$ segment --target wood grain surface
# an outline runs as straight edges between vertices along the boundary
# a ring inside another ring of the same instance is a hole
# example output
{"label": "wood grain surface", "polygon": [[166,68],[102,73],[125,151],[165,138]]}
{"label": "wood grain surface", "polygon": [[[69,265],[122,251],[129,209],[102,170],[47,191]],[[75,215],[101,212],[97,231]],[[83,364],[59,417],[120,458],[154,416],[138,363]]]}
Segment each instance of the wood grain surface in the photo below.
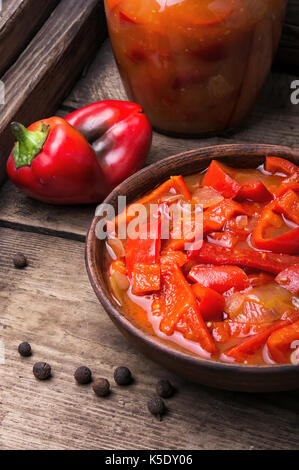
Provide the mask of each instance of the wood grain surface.
{"label": "wood grain surface", "polygon": [[0,185],[5,176],[5,163],[14,140],[10,130],[10,123],[14,120],[28,125],[36,120],[54,113],[58,105],[74,84],[84,68],[92,59],[101,42],[106,37],[106,27],[104,18],[103,3],[98,0],[61,0],[56,9],[14,64],[1,78],[5,86],[5,105],[0,106]]}
{"label": "wood grain surface", "polygon": [[0,12],[0,78],[7,69],[24,49],[57,5],[60,0],[44,0],[37,4],[36,0],[2,0],[2,12]]}
{"label": "wood grain surface", "polygon": [[[5,365],[0,367],[0,449],[299,449],[299,392],[257,395],[226,392],[190,384],[154,364],[132,349],[110,321],[91,290],[84,267],[84,238],[94,211],[94,207],[58,208],[31,200],[15,189],[12,184],[6,183],[0,192],[0,338],[5,348]],[[273,72],[256,107],[246,123],[234,134],[199,140],[172,139],[156,134],[148,163],[181,151],[216,143],[237,142],[252,142],[284,144],[299,147],[298,117],[299,107],[290,104],[290,83],[299,76]],[[125,97],[108,41],[99,52],[88,72],[79,82],[57,114],[64,115],[70,110],[98,99]],[[153,396],[156,380],[162,377],[171,378],[178,390],[176,396],[166,402],[170,412],[161,423],[150,416],[146,408],[146,401]],[[78,365],[91,366],[95,376],[105,376],[112,382],[113,392],[108,399],[96,399],[90,387],[81,387],[74,384],[73,373]],[[114,367],[123,364],[129,366],[137,381],[129,388],[116,387],[112,379]],[[49,382],[39,383],[32,376],[32,365],[39,360],[49,361],[53,369],[53,377]],[[12,255],[21,250],[28,256],[30,264],[25,271],[17,271],[13,268]],[[18,355],[17,346],[23,339],[31,342],[34,354],[31,358],[23,359]]]}
{"label": "wood grain surface", "polygon": [[[0,266],[0,293],[1,307],[0,334],[5,346],[5,365],[0,367],[1,402],[0,407],[0,448],[5,449],[249,449],[298,449],[299,392],[277,394],[255,395],[231,393],[189,384],[144,358],[130,347],[110,321],[96,300],[87,279],[84,266],[84,243],[2,228],[0,234],[1,251]],[[177,387],[177,394],[166,402],[170,411],[161,423],[150,416],[146,408],[147,400],[153,396],[156,381],[162,377],[168,377]],[[111,381],[113,391],[108,399],[95,398],[90,386],[77,386],[72,376],[78,365],[89,365],[95,377],[104,376]],[[114,368],[122,364],[129,366],[135,378],[134,385],[122,388],[115,385],[112,378]],[[39,360],[50,362],[54,377],[46,383],[37,382],[32,373],[32,365]],[[19,250],[25,251],[31,265],[24,271],[16,271],[12,266],[12,255]],[[31,358],[20,358],[16,348],[23,339],[31,342],[34,353]]]}

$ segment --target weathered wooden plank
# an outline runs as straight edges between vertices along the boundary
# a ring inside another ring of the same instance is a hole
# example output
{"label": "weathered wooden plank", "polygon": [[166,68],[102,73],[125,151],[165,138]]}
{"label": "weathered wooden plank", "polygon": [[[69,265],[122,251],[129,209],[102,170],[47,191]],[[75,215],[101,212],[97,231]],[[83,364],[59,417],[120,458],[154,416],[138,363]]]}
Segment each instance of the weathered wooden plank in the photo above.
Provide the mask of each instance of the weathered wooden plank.
{"label": "weathered wooden plank", "polygon": [[58,4],[60,0],[45,0],[38,3],[38,9],[36,0],[4,0],[2,3],[2,10],[0,13],[0,77],[24,49],[48,17]]}
{"label": "weathered wooden plank", "polygon": [[85,66],[89,63],[102,40],[106,34],[106,30],[102,0],[61,0],[54,12],[16,62],[2,78],[5,86],[6,105],[0,106],[1,111],[0,118],[0,184],[5,176],[4,166],[13,141],[9,127],[11,120],[18,120],[28,125],[32,122],[42,117],[51,115],[56,109],[58,105],[73,85]]}
{"label": "weathered wooden plank", "polygon": [[7,226],[5,227],[16,226],[25,230],[34,231],[40,233],[47,233],[58,236],[70,238],[83,242],[85,241],[85,237],[91,221],[95,213],[96,205],[82,206],[55,206],[47,205],[26,197],[22,192],[14,187],[11,182],[7,182],[0,191],[0,227]]}
{"label": "weathered wooden plank", "polygon": [[[298,393],[289,393],[258,395],[236,394],[188,384],[147,360],[131,348],[112,324],[96,300],[86,276],[84,266],[84,246],[77,242],[1,228],[0,233],[1,252],[0,263],[0,300],[1,304],[0,337],[5,347],[5,365],[0,367],[1,398],[0,403],[0,449],[254,449],[298,449]],[[156,380],[162,377],[169,377],[178,389],[177,395],[167,402],[170,412],[162,423],[149,416],[145,403],[153,395]],[[93,369],[95,376],[104,376],[111,380],[113,392],[108,399],[97,399],[89,387],[79,387],[74,383],[73,372],[82,362]],[[136,379],[135,384],[127,388],[115,387],[113,381],[113,367],[124,363],[131,368]],[[32,365],[39,360],[47,360],[53,367],[53,380],[43,383],[36,382],[32,374]],[[11,259],[15,251],[21,250],[28,256],[31,265],[24,271],[15,271]],[[34,351],[33,358],[23,359],[18,355],[17,346],[21,340],[30,340]]]}

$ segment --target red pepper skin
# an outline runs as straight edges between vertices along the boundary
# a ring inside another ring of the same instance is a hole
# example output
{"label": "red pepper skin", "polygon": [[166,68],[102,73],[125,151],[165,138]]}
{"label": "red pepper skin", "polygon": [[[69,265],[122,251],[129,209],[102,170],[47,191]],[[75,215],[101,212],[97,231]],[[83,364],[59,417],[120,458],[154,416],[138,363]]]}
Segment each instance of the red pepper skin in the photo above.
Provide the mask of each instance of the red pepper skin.
{"label": "red pepper skin", "polygon": [[267,342],[267,344],[271,357],[278,363],[285,363],[289,362],[290,355],[295,349],[292,350],[291,347],[292,343],[299,340],[299,321],[291,324],[272,333]]}
{"label": "red pepper skin", "polygon": [[278,274],[285,269],[291,266],[299,263],[299,256],[293,256],[285,254],[280,254],[257,251],[249,249],[241,249],[237,248],[233,249],[229,249],[204,242],[202,248],[199,250],[191,250],[187,252],[188,259],[193,260],[199,263],[221,265],[234,265],[247,267]]}
{"label": "red pepper skin", "polygon": [[239,192],[237,198],[239,201],[248,200],[256,202],[267,202],[273,199],[273,195],[272,195],[261,181],[257,180],[255,181],[250,181],[242,184]]}
{"label": "red pepper skin", "polygon": [[276,200],[276,210],[281,213],[285,215],[288,219],[298,225],[299,225],[299,197],[293,190],[289,190]]}
{"label": "red pepper skin", "polygon": [[27,130],[32,131],[37,131],[41,125],[49,126],[49,132],[41,151],[35,156],[30,164],[17,168],[12,151],[7,163],[7,172],[10,179],[24,192],[31,197],[47,203],[60,204],[70,204],[93,203],[101,201],[109,190],[104,173],[92,148],[80,133],[59,117],[53,117],[33,124]]}
{"label": "red pepper skin", "polygon": [[220,293],[215,290],[208,287],[205,287],[198,283],[193,285],[192,289],[195,295],[200,302],[199,305],[199,311],[202,317],[206,321],[215,321],[222,320],[225,306],[225,299]]}
{"label": "red pepper skin", "polygon": [[206,267],[201,265],[192,267],[189,273],[188,277],[191,281],[196,282],[200,284],[205,287],[210,288],[216,291],[221,294],[233,288],[237,291],[240,291],[250,287],[249,279],[246,274],[243,270],[236,266],[220,266]]}
{"label": "red pepper skin", "polygon": [[231,178],[225,171],[225,166],[221,164],[215,160],[212,160],[207,172],[202,183],[202,186],[208,186],[212,187],[217,191],[221,193],[223,197],[228,198],[232,198],[236,197],[241,188],[241,185]]}
{"label": "red pepper skin", "polygon": [[139,105],[131,102],[112,100],[106,100],[88,105],[66,116],[65,120],[81,133],[88,141],[93,148],[98,158],[106,179],[112,189],[137,171],[143,166],[151,146],[152,138],[152,128],[148,119]]}
{"label": "red pepper skin", "polygon": [[299,264],[298,264],[288,268],[283,271],[276,277],[275,281],[290,292],[295,295],[299,295]]}
{"label": "red pepper skin", "polygon": [[290,254],[294,255],[299,254],[299,227],[294,229],[290,230],[282,235],[272,238],[265,238],[264,234],[267,227],[271,226],[271,221],[273,221],[277,215],[275,215],[275,210],[277,207],[277,202],[278,201],[274,200],[267,205],[262,212],[258,221],[252,234],[252,242],[255,247],[261,250],[271,251],[275,253],[283,253]]}
{"label": "red pepper skin", "polygon": [[269,156],[270,157],[266,157],[265,170],[271,173],[278,173],[283,174],[287,176],[294,177],[299,177],[299,167],[297,166],[293,163],[287,160],[282,158]]}

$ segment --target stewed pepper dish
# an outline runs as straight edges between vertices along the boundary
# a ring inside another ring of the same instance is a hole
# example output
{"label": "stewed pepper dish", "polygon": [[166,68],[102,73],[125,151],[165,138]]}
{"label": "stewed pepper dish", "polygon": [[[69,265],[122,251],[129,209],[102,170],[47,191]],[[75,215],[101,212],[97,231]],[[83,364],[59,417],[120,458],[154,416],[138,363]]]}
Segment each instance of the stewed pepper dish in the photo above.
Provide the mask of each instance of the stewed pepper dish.
{"label": "stewed pepper dish", "polygon": [[[263,165],[255,169],[237,169],[229,167],[214,159],[205,171],[187,177],[173,176],[108,222],[106,246],[107,278],[112,296],[128,317],[143,330],[152,333],[186,351],[211,360],[248,365],[262,365],[299,363],[295,356],[299,342],[299,167],[285,159],[269,156]],[[136,229],[133,237],[128,229],[125,240],[121,232],[121,226],[128,228],[132,223]],[[141,218],[139,207],[145,208]]]}
{"label": "stewed pepper dish", "polygon": [[264,83],[271,66],[279,42],[285,13],[287,0],[105,0],[106,11],[110,36],[114,53],[125,88],[130,99],[140,104],[156,129],[169,133],[182,134],[195,134],[208,133],[235,127],[247,115]]}

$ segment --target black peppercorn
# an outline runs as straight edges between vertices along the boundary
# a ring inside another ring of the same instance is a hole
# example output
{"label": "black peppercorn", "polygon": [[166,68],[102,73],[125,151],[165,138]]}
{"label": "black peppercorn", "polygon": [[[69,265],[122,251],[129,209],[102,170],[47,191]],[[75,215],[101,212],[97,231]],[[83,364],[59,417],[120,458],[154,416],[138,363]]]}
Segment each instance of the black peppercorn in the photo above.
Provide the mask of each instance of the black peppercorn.
{"label": "black peppercorn", "polygon": [[148,408],[149,412],[161,420],[166,411],[165,403],[164,402],[161,398],[157,397],[155,397],[148,402]]}
{"label": "black peppercorn", "polygon": [[24,357],[27,357],[31,356],[32,352],[32,350],[30,344],[27,342],[22,342],[18,347],[18,351],[20,355]]}
{"label": "black peppercorn", "polygon": [[131,372],[128,368],[124,366],[119,366],[121,367],[116,368],[114,372],[114,379],[117,385],[122,385],[120,386],[129,385],[132,381],[132,377]]}
{"label": "black peppercorn", "polygon": [[110,384],[108,380],[104,378],[99,378],[95,380],[92,386],[93,390],[96,395],[100,397],[104,397],[108,395],[110,392]]}
{"label": "black peppercorn", "polygon": [[13,261],[15,268],[20,269],[24,269],[28,264],[27,259],[23,253],[18,253],[14,256]]}
{"label": "black peppercorn", "polygon": [[88,367],[84,366],[80,366],[75,372],[74,376],[77,383],[82,384],[89,384],[92,380],[92,375],[91,371]]}
{"label": "black peppercorn", "polygon": [[44,362],[37,362],[33,367],[33,373],[35,377],[39,380],[47,380],[51,375],[51,366],[48,364]]}
{"label": "black peppercorn", "polygon": [[174,393],[174,389],[170,382],[167,380],[161,380],[157,383],[156,388],[157,395],[163,398],[168,398],[172,397]]}

